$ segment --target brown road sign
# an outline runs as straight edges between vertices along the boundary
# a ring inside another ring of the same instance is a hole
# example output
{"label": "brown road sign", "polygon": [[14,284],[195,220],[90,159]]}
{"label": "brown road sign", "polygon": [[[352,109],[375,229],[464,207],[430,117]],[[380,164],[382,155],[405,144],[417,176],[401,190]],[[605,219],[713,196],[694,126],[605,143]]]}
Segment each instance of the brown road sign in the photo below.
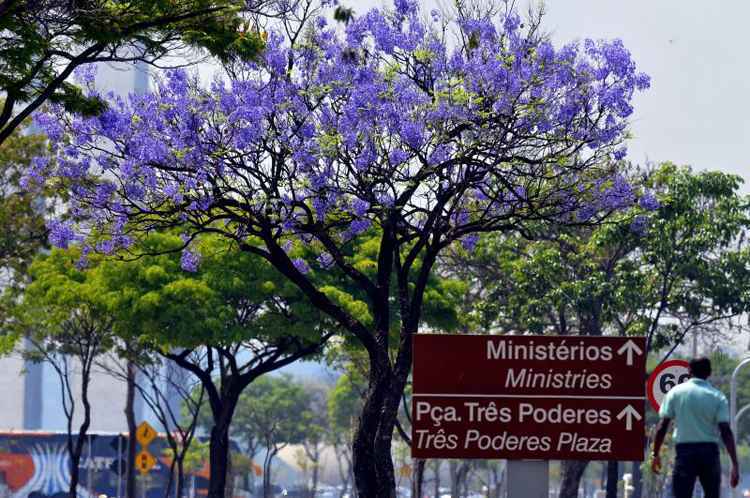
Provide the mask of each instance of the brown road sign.
{"label": "brown road sign", "polygon": [[155,466],[157,462],[155,457],[151,453],[146,450],[143,450],[136,455],[135,463],[135,467],[143,474],[147,473]]}
{"label": "brown road sign", "polygon": [[450,335],[417,334],[414,339],[412,455],[416,458],[473,458],[642,460],[645,425],[644,379],[646,354],[644,338]]}
{"label": "brown road sign", "polygon": [[143,449],[146,449],[149,444],[156,438],[157,434],[156,430],[146,421],[142,421],[138,426],[136,430],[136,439]]}

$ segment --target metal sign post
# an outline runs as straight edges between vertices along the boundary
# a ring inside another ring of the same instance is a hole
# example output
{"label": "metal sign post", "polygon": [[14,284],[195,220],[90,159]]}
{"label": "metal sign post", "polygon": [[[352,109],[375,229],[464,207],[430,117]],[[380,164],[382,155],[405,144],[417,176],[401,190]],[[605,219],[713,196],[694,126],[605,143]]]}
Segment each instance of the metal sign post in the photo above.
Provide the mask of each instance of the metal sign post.
{"label": "metal sign post", "polygon": [[[741,369],[750,362],[750,358],[744,358],[738,365],[732,373],[730,384],[730,422],[733,435],[736,443],[737,437],[737,378]],[[736,488],[731,488],[731,494],[732,498],[736,498],[737,494]]]}
{"label": "metal sign post", "polygon": [[508,498],[549,498],[549,462],[545,460],[534,461],[530,460],[508,460],[507,473]]}

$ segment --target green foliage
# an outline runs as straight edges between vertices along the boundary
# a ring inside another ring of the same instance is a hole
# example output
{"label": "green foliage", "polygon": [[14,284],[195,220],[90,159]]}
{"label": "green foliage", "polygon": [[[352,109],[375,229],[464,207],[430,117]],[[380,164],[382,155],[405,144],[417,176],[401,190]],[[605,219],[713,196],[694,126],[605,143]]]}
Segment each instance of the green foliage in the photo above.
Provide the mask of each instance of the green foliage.
{"label": "green foliage", "polygon": [[313,415],[309,408],[309,396],[302,385],[286,375],[264,376],[257,379],[243,392],[238,403],[232,425],[233,433],[243,441],[254,439],[270,450],[275,446],[279,447],[289,444],[297,444],[306,439]]}
{"label": "green foliage", "polygon": [[[184,469],[186,473],[196,472],[202,469],[207,461],[209,460],[209,443],[206,441],[202,441],[195,439],[191,444],[185,455],[184,462]],[[169,450],[165,450],[169,454]]]}
{"label": "green foliage", "polygon": [[106,110],[107,104],[100,96],[87,96],[80,87],[65,81],[55,92],[50,95],[49,101],[53,103],[62,105],[67,111],[86,116],[95,116]]}
{"label": "green foliage", "polygon": [[494,235],[486,237],[472,254],[453,254],[446,262],[452,274],[473,281],[480,293],[469,308],[473,318],[486,329],[561,334],[602,334],[649,335],[654,350],[679,342],[689,330],[709,331],[748,310],[750,303],[750,251],[744,242],[744,235],[750,223],[748,199],[738,194],[739,177],[717,172],[698,173],[666,163],[648,175],[634,175],[634,182],[640,177],[641,188],[654,191],[661,205],[656,211],[639,213],[648,219],[646,231],[642,235],[633,230],[633,216],[617,216],[598,228],[577,228],[542,234],[533,240],[515,236]]}
{"label": "green foliage", "polygon": [[354,424],[361,411],[363,402],[363,395],[366,383],[362,375],[354,369],[350,369],[340,376],[328,397],[328,417],[331,430],[330,435],[333,441],[349,441]]}
{"label": "green foliage", "polygon": [[3,322],[4,345],[10,350],[19,337],[30,337],[37,347],[27,354],[34,361],[53,360],[58,354],[69,355],[87,362],[113,347],[112,321],[108,312],[108,302],[101,292],[101,281],[95,273],[80,269],[75,265],[80,254],[75,249],[70,251],[55,249],[48,255],[39,255],[30,266],[30,281],[19,295],[12,288],[8,293],[9,311]]}
{"label": "green foliage", "polygon": [[116,319],[116,330],[121,336],[132,337],[159,349],[199,347],[203,345],[227,346],[249,340],[272,342],[282,336],[294,336],[313,340],[319,338],[326,323],[291,283],[279,277],[276,271],[259,257],[234,249],[222,238],[205,237],[195,248],[201,253],[201,263],[197,272],[191,273],[181,269],[179,251],[184,244],[176,234],[150,234],[141,244],[142,253],[153,254],[133,260],[108,260],[99,266],[105,288],[101,290],[109,297],[110,311]]}
{"label": "green foliage", "polygon": [[[464,280],[431,272],[425,290],[420,322],[425,326],[440,331],[449,332],[464,328],[466,324],[466,317],[460,313],[460,306],[468,290],[468,283]],[[371,301],[363,290],[350,279],[334,268],[332,271],[320,272],[312,270],[310,275],[319,290],[353,317],[369,327],[373,325],[374,312]],[[344,254],[350,264],[356,269],[372,279],[376,279],[380,239],[380,230],[372,229],[359,236],[352,245],[348,246]],[[398,343],[399,329],[402,323],[401,311],[398,299],[397,283],[392,281],[390,293],[390,332],[394,348]],[[342,348],[334,349],[331,353],[342,355],[344,362],[362,348],[360,343],[347,334]],[[415,276],[413,271],[409,285],[413,289]],[[417,259],[415,266],[421,265],[421,260]],[[405,247],[404,252],[408,251],[410,247]]]}

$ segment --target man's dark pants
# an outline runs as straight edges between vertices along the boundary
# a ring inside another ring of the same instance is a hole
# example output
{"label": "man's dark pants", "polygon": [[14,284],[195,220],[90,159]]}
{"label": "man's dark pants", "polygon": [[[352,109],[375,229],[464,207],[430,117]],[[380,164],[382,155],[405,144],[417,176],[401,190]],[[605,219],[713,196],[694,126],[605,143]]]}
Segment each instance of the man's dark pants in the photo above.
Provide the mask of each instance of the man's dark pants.
{"label": "man's dark pants", "polygon": [[676,445],[676,459],[673,474],[673,492],[675,498],[692,498],[696,478],[699,480],[704,491],[705,498],[719,498],[721,478],[721,470],[718,445],[714,443],[681,443]]}

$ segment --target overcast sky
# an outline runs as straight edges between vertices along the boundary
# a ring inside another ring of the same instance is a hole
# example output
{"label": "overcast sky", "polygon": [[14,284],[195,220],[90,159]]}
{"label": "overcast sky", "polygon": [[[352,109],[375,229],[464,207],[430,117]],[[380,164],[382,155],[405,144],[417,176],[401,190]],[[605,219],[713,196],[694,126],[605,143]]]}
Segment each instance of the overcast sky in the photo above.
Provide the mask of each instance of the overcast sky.
{"label": "overcast sky", "polygon": [[[545,3],[547,12],[545,27],[557,43],[584,38],[621,38],[632,54],[640,70],[652,77],[652,88],[636,98],[632,127],[635,137],[629,144],[630,158],[636,162],[671,160],[676,163],[690,165],[697,169],[716,169],[742,175],[747,183],[743,190],[750,193],[750,159],[745,152],[746,142],[750,142],[750,69],[748,65],[748,20],[750,16],[750,2],[743,0],[704,1],[680,0],[549,0]],[[384,5],[382,0],[342,0],[360,13],[370,7]],[[435,0],[426,0],[422,3],[428,11],[436,5]]]}

